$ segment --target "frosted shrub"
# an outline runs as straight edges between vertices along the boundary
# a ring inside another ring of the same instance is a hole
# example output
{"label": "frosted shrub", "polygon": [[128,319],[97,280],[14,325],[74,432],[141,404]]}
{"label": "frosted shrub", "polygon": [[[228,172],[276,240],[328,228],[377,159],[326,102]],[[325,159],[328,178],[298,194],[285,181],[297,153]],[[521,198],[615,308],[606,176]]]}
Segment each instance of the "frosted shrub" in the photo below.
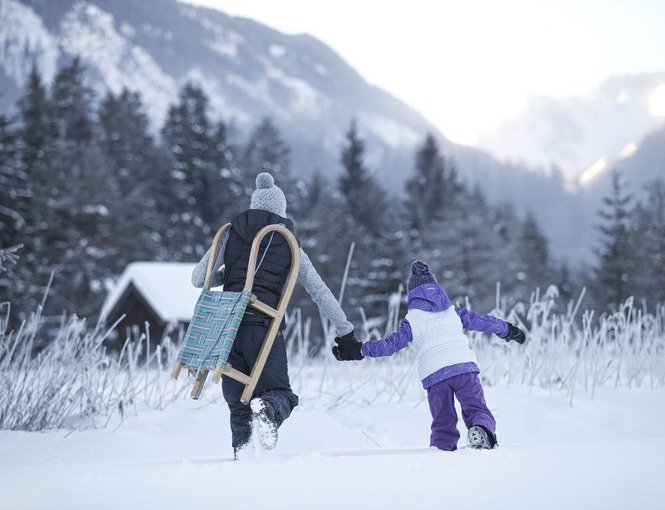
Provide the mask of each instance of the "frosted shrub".
{"label": "frosted shrub", "polygon": [[593,396],[597,386],[657,387],[665,383],[665,310],[661,304],[653,313],[635,306],[632,298],[628,299],[618,311],[595,318],[593,312],[585,311],[580,320],[576,320],[577,307],[570,306],[565,314],[551,313],[556,299],[547,295],[541,300],[532,301],[522,322],[513,310],[506,318],[517,323],[527,331],[528,341],[522,346],[502,343],[499,339],[489,341],[481,334],[471,334],[471,343],[484,369],[484,375],[488,383],[510,385],[516,383],[551,389],[567,389],[571,396],[580,386]]}
{"label": "frosted shrub", "polygon": [[[173,342],[168,332],[158,345],[151,345],[149,335],[128,339],[119,353],[108,353],[103,343],[112,325],[106,330],[99,325],[91,326],[76,317],[63,318],[54,334],[46,331],[38,312],[16,331],[8,331],[9,305],[5,303],[0,311],[0,429],[29,430],[107,426],[112,420],[121,421],[128,412],[135,413],[142,407],[161,409],[189,393],[186,378],[176,383],[168,378],[177,353],[180,335]],[[469,332],[470,342],[478,357],[484,383],[490,385],[537,387],[559,392],[568,391],[571,402],[576,391],[584,391],[593,397],[597,387],[657,387],[665,384],[665,308],[660,306],[652,312],[636,306],[631,298],[617,311],[597,317],[590,311],[580,312],[581,298],[568,306],[565,313],[554,313],[558,296],[555,288],[550,288],[542,297],[536,292],[529,303],[508,310],[498,307],[492,313],[518,325],[527,331],[527,343],[520,345],[483,334]],[[340,363],[329,353],[335,333],[323,322],[323,347],[311,337],[311,320],[296,309],[287,315],[286,336],[292,385],[304,405],[317,405],[326,409],[364,406],[382,402],[422,402],[425,396],[418,378],[414,351],[408,348],[389,358]],[[381,338],[396,328],[404,313],[402,289],[390,299],[385,325],[381,331],[370,325],[377,321],[366,320],[357,335],[363,339]],[[219,389],[209,383],[203,398],[221,398]],[[47,336],[54,339],[41,352],[35,352],[34,345]]]}
{"label": "frosted shrub", "polygon": [[[633,298],[628,299],[618,311],[598,317],[591,311],[579,312],[584,293],[575,303],[569,303],[565,313],[554,313],[555,305],[559,304],[557,287],[550,287],[544,296],[534,293],[529,304],[520,304],[510,310],[499,307],[490,313],[517,324],[527,332],[526,344],[507,343],[497,337],[475,332],[468,332],[471,347],[477,354],[484,384],[508,386],[537,387],[559,392],[568,392],[571,402],[576,391],[584,391],[593,398],[597,387],[643,387],[654,388],[665,384],[665,308],[661,305],[652,312],[634,306]],[[408,348],[389,358],[347,363],[339,363],[332,359],[329,347],[316,359],[300,360],[293,383],[304,399],[324,399],[330,409],[348,405],[365,406],[378,401],[400,402],[407,400],[423,401],[424,395],[418,376],[413,350]],[[380,338],[395,328],[399,318],[400,301],[391,300],[386,332],[370,328],[361,334],[362,338]]]}
{"label": "frosted shrub", "polygon": [[[115,416],[121,419],[128,410],[135,411],[139,404],[161,409],[183,393],[183,386],[179,390],[168,382],[167,367],[173,363],[175,350],[167,335],[160,344],[151,350],[149,335],[135,340],[128,339],[120,353],[107,353],[103,343],[108,332],[99,325],[87,327],[86,322],[74,316],[63,318],[55,334],[47,333],[39,312],[14,331],[8,331],[9,305],[5,302],[0,323],[0,429],[21,430],[38,430],[105,425]],[[42,351],[34,352],[35,339],[43,335],[53,339]]]}

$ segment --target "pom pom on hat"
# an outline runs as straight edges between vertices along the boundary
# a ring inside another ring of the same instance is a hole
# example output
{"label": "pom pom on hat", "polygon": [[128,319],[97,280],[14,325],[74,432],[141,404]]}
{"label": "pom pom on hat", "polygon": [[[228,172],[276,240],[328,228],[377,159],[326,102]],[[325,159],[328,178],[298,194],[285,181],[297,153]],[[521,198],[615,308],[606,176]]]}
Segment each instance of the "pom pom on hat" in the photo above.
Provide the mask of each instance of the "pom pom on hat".
{"label": "pom pom on hat", "polygon": [[256,189],[253,193],[251,199],[250,209],[256,209],[269,211],[282,217],[286,217],[286,199],[281,189],[275,185],[273,176],[267,172],[260,172],[256,178]]}
{"label": "pom pom on hat", "polygon": [[431,271],[428,265],[424,262],[420,260],[415,260],[411,266],[411,270],[412,274],[419,275],[424,275],[431,274]]}
{"label": "pom pom on hat", "polygon": [[428,265],[423,260],[415,260],[411,266],[411,274],[407,284],[408,292],[419,286],[425,284],[438,283],[435,277],[432,273]]}
{"label": "pom pom on hat", "polygon": [[256,186],[257,190],[260,189],[265,189],[269,188],[274,185],[274,179],[272,175],[267,172],[262,172],[257,175],[256,180]]}

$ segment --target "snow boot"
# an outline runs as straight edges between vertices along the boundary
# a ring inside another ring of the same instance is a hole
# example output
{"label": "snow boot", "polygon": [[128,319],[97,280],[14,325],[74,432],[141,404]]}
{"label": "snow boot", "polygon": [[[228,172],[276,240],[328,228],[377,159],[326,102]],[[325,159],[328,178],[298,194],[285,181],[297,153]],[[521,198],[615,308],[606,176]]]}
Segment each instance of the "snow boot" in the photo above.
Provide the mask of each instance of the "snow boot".
{"label": "snow boot", "polygon": [[468,429],[468,442],[471,447],[477,449],[492,449],[497,443],[495,436],[483,427],[479,425],[474,425]]}
{"label": "snow boot", "polygon": [[233,447],[234,460],[237,461],[242,457],[245,456],[245,452],[249,449],[250,449],[250,442],[246,443],[236,447]]}
{"label": "snow boot", "polygon": [[275,417],[275,411],[272,405],[267,401],[260,398],[251,399],[250,405],[252,412],[252,418],[253,434],[257,434],[259,440],[262,447],[267,450],[275,448],[278,438],[278,428]]}

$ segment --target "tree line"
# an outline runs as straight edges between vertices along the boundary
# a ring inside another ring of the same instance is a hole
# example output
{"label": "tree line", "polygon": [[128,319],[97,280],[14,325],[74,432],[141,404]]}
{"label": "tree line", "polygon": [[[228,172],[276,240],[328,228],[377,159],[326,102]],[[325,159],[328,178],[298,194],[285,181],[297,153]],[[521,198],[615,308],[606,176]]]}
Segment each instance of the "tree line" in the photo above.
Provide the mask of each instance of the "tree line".
{"label": "tree line", "polygon": [[642,196],[637,199],[627,191],[627,183],[621,172],[615,169],[611,176],[611,189],[598,212],[598,223],[597,228],[600,238],[596,252],[597,260],[587,276],[592,294],[593,303],[597,309],[616,308],[629,296],[633,296],[651,306],[652,312],[658,303],[665,303],[665,180],[658,178],[646,186]]}
{"label": "tree line", "polygon": [[[206,93],[194,83],[185,84],[169,111],[158,136],[153,136],[140,95],[126,90],[96,99],[84,80],[84,67],[77,59],[61,68],[49,85],[34,68],[14,114],[0,116],[0,248],[23,244],[16,267],[0,275],[0,301],[11,301],[15,318],[21,319],[38,307],[51,274],[53,279],[45,311],[51,317],[67,311],[95,318],[111,283],[130,262],[140,260],[196,261],[208,247],[217,227],[248,206],[257,172],[270,171],[287,196],[289,214],[294,218],[300,242],[334,293],[339,291],[351,243],[355,243],[344,299],[352,320],[379,318],[386,312],[388,298],[406,280],[411,259],[425,258],[454,301],[469,300],[476,308],[487,311],[494,306],[496,282],[500,280],[503,299],[511,303],[528,300],[534,288],[556,284],[565,297],[573,297],[584,284],[591,288],[595,306],[606,307],[633,293],[652,302],[665,300],[663,181],[651,185],[644,200],[634,203],[624,195],[619,181],[601,212],[603,243],[593,270],[578,273],[551,259],[548,243],[532,213],[521,218],[509,202],[491,206],[481,191],[466,184],[453,160],[444,155],[435,138],[427,133],[414,155],[414,165],[404,190],[385,190],[367,164],[365,140],[352,119],[340,150],[340,168],[316,168],[308,180],[292,174],[288,145],[274,121],[265,117],[245,136],[230,122],[211,119]],[[308,313],[315,313],[302,291],[293,298]]]}

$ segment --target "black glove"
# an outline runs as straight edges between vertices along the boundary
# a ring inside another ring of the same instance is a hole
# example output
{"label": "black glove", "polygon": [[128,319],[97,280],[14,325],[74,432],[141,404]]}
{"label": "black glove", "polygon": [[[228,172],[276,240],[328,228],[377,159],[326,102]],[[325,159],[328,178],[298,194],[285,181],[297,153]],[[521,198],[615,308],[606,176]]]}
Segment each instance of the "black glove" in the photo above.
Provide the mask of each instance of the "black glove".
{"label": "black glove", "polygon": [[526,336],[524,331],[510,323],[508,323],[509,329],[507,334],[502,338],[508,341],[512,340],[517,342],[521,345],[526,340]]}
{"label": "black glove", "polygon": [[364,357],[361,351],[362,343],[357,340],[353,331],[341,337],[336,337],[335,339],[336,345],[332,347],[333,354],[338,361],[362,360]]}

